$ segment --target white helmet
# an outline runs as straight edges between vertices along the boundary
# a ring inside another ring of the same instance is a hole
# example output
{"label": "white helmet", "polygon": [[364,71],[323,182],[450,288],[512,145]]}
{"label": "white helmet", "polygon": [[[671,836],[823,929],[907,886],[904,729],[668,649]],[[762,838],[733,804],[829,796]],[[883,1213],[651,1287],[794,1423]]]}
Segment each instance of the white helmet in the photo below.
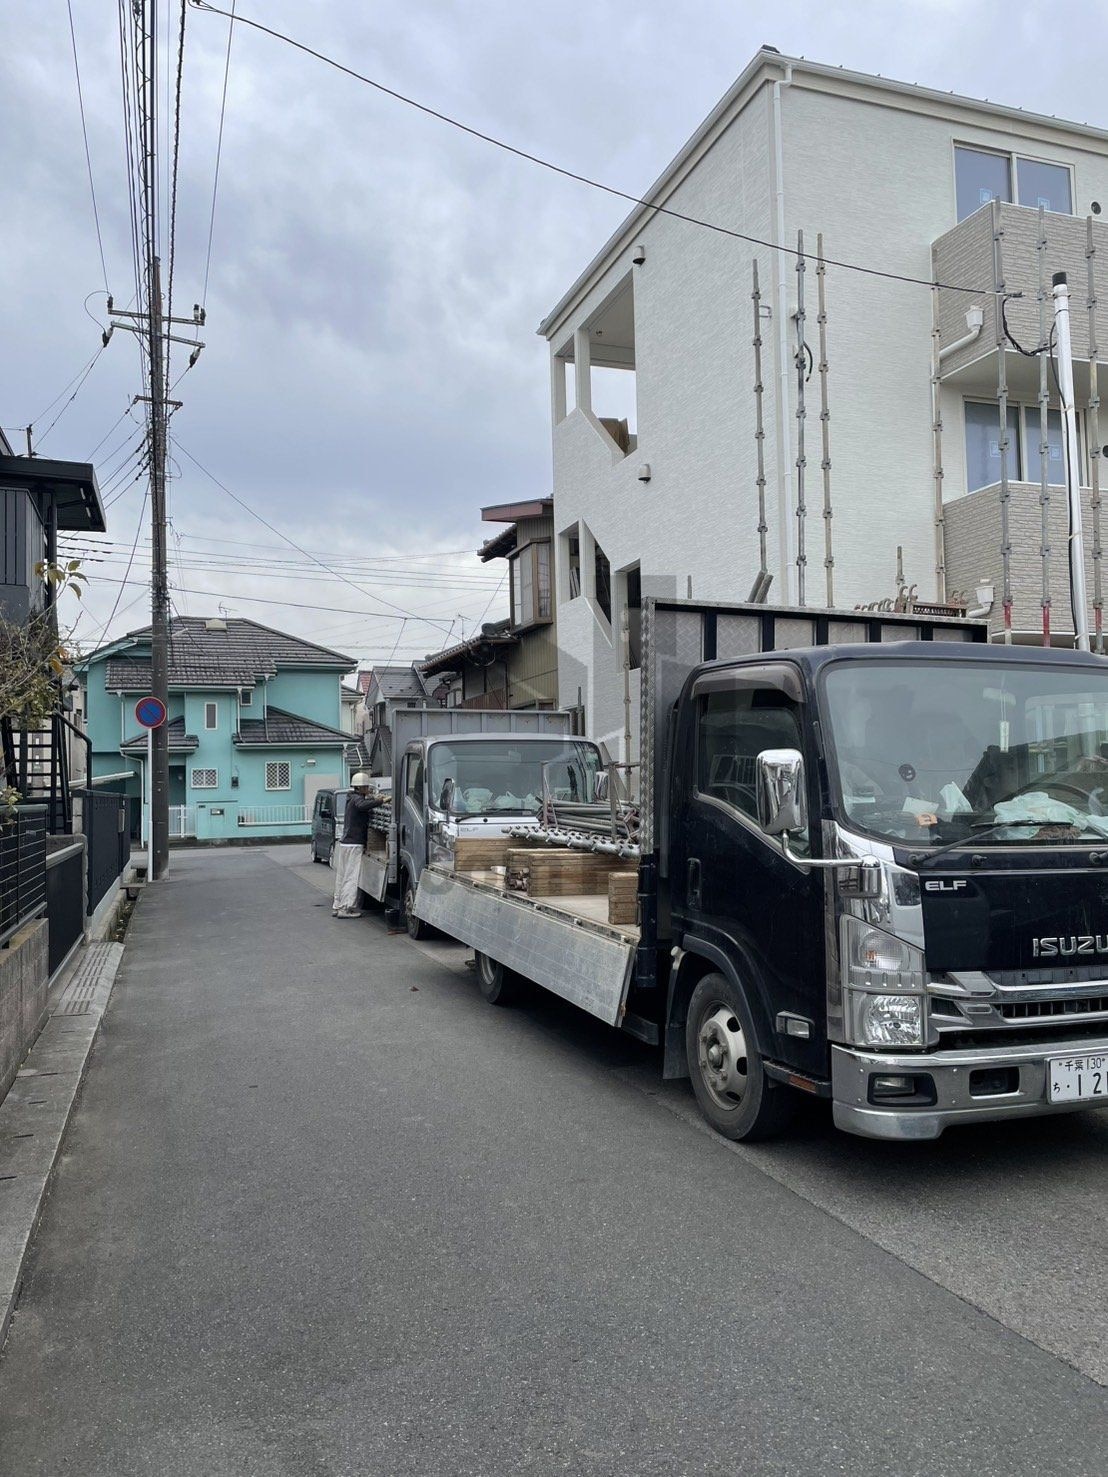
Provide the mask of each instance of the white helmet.
{"label": "white helmet", "polygon": [[350,783],[352,788],[370,787],[372,782],[372,778],[370,774],[363,770],[355,773],[352,777]]}

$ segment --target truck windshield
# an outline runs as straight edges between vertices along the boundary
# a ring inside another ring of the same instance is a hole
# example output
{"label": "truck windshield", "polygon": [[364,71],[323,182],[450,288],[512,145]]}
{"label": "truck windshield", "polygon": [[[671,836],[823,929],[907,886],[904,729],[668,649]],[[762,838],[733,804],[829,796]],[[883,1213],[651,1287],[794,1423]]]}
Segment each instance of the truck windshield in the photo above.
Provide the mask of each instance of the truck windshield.
{"label": "truck windshield", "polygon": [[560,739],[521,742],[509,737],[457,744],[440,740],[430,749],[430,802],[438,807],[446,780],[453,781],[449,794],[450,813],[460,816],[504,812],[535,815],[541,807],[543,792],[543,766],[547,765],[547,782],[554,799],[591,801],[595,792],[595,777],[601,767],[599,751],[589,742]]}
{"label": "truck windshield", "polygon": [[1009,843],[1058,845],[1108,837],[1108,666],[1103,676],[1084,667],[967,662],[846,662],[828,668],[824,688],[842,817],[846,825],[921,848],[945,846],[963,840],[977,847]]}

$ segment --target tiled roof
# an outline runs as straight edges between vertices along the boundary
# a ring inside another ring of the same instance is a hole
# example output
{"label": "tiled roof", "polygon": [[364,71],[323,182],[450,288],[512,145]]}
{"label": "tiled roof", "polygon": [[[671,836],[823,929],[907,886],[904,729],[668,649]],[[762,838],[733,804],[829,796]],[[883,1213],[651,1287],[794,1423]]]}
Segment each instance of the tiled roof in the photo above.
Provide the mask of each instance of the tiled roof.
{"label": "tiled roof", "polygon": [[[197,735],[186,734],[184,730],[184,717],[178,717],[167,723],[168,745],[170,752],[193,752],[198,748],[199,742]],[[124,751],[140,753],[145,751],[146,743],[146,730],[126,740],[121,746]]]}
{"label": "tiled roof", "polygon": [[420,698],[425,697],[426,693],[419,675],[412,666],[397,666],[374,667],[372,675],[376,680],[380,700],[388,701],[398,699]]}
{"label": "tiled roof", "polygon": [[[274,676],[279,668],[315,666],[345,671],[355,666],[355,659],[242,618],[229,618],[216,629],[209,629],[207,620],[197,617],[174,617],[170,627],[169,685],[175,688],[213,686],[235,687],[252,685],[260,678]],[[105,680],[107,689],[117,691],[143,691],[150,686],[150,662],[148,654],[135,658],[120,654],[107,659]],[[130,633],[131,640],[149,641],[150,627]]]}
{"label": "tiled roof", "polygon": [[351,770],[365,769],[369,768],[369,756],[363,741],[358,740],[347,744],[345,751],[345,759],[348,766]]}
{"label": "tiled roof", "polygon": [[350,743],[350,734],[270,706],[264,718],[243,720],[234,738],[235,744],[241,747],[307,745],[331,746]]}

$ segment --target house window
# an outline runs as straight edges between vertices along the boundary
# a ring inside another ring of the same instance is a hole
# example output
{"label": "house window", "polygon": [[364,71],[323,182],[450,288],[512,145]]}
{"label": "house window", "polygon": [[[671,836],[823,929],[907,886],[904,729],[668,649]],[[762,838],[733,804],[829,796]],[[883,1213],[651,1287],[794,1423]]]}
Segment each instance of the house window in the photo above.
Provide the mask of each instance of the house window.
{"label": "house window", "polygon": [[1012,200],[1011,177],[1011,163],[1009,155],[955,146],[955,161],[957,213],[959,222],[996,198],[1007,203]]}
{"label": "house window", "polygon": [[1072,214],[1071,174],[1067,166],[1022,157],[1017,159],[1017,180],[1019,201],[1021,205],[1036,208],[1041,205],[1049,212]]}
{"label": "house window", "polygon": [[[998,405],[974,401],[965,401],[965,416],[967,490],[972,491],[999,482],[1001,478],[1001,456]],[[1008,405],[1008,448],[1007,469],[1009,480],[1019,480],[1021,476],[1019,413],[1018,406]]]}
{"label": "house window", "polygon": [[637,395],[634,285],[632,276],[628,275],[588,326],[590,366],[590,398],[592,412],[621,454],[628,455],[637,446]]}
{"label": "house window", "polygon": [[204,726],[206,730],[215,730],[218,726],[218,705],[214,702],[206,702],[205,709]]}
{"label": "house window", "polygon": [[610,625],[612,614],[611,564],[600,546],[597,542],[594,546],[594,578],[595,600],[598,607]]}
{"label": "house window", "polygon": [[[994,199],[1034,208],[1042,205],[1048,212],[1072,214],[1072,183],[1070,167],[1057,163],[958,145],[955,149],[955,171],[957,214],[959,222]],[[1013,195],[1013,175],[1017,189]]]}
{"label": "house window", "polygon": [[581,543],[579,526],[575,526],[562,536],[565,541],[567,577],[568,581],[568,600],[577,599],[582,593],[581,574]]}
{"label": "house window", "polygon": [[641,580],[640,565],[635,565],[623,572],[622,578],[624,603],[627,614],[628,628],[628,664],[631,671],[641,668]]}
{"label": "house window", "polygon": [[[999,417],[997,402],[965,401],[967,491],[971,492],[1000,482]],[[1008,479],[1038,482],[1040,477],[1040,433],[1038,405],[1009,403],[1008,412],[1009,442]],[[1047,414],[1047,485],[1065,486],[1065,434],[1061,411],[1051,408]],[[1078,436],[1080,445],[1084,418],[1078,413]],[[1082,467],[1081,482],[1086,481]]]}
{"label": "house window", "polygon": [[191,772],[191,785],[193,789],[213,789],[218,787],[218,774],[216,768],[193,768]]}
{"label": "house window", "polygon": [[265,764],[265,788],[270,791],[290,790],[291,784],[291,770],[289,761],[272,761]]}
{"label": "house window", "polygon": [[253,704],[253,694],[251,690],[243,690],[240,695],[240,707],[251,707]]}
{"label": "house window", "polygon": [[512,620],[513,628],[522,628],[552,620],[550,542],[545,540],[526,544],[511,556]]}

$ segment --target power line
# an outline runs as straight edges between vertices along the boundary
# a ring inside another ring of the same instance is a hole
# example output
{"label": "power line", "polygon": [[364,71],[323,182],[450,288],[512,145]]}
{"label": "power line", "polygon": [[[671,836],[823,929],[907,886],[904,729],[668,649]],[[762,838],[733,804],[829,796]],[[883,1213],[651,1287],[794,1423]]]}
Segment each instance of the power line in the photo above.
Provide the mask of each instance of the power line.
{"label": "power line", "polygon": [[[168,245],[167,293],[166,319],[172,325],[175,257],[175,250],[181,105],[187,0],[181,0],[174,111],[174,133],[172,149],[171,178],[169,208],[170,219]],[[172,346],[171,341],[167,341],[165,355],[165,374],[168,381]]]}
{"label": "power line", "polygon": [[[235,603],[251,603],[348,615],[355,619],[372,620],[399,620],[407,622],[424,618],[378,612],[360,612],[341,607],[247,596],[235,592],[177,587],[177,593],[200,596],[210,600],[217,599]],[[113,577],[98,577],[98,581],[106,584],[133,585],[140,584],[148,588],[147,581],[118,580]],[[445,623],[426,623],[439,624],[441,629],[447,629]]]}
{"label": "power line", "polygon": [[83,98],[83,94],[75,33],[75,28],[71,0],[66,0],[80,116],[95,227],[103,275],[105,293],[109,292],[108,277],[94,182]]}
{"label": "power line", "polygon": [[[467,135],[545,170],[627,202],[716,233],[792,257],[800,256],[798,248],[762,239],[656,203],[571,170],[480,130],[367,76],[283,33],[244,17],[233,16],[239,25],[248,26],[314,58],[389,97]],[[994,295],[995,289],[952,284],[911,276],[857,263],[825,257],[825,264],[878,278],[931,288],[939,287],[958,292]],[[203,0],[189,0],[195,8],[223,17],[230,14]]]}
{"label": "power line", "polygon": [[407,618],[443,628],[442,623],[417,616],[392,602],[387,601],[358,585],[312,554],[267,520],[204,467],[178,440],[175,444],[215,485],[271,532],[316,564],[341,580],[363,596],[377,601]]}
{"label": "power line", "polygon": [[42,443],[54,428],[76,398],[99,358],[106,348],[106,344],[102,344],[93,356],[80,376],[75,387],[46,429],[37,439],[37,445],[41,446]]}
{"label": "power line", "polygon": [[229,67],[235,15],[236,0],[232,0],[229,22],[218,131],[211,205],[201,303],[206,304],[212,249],[221,157],[229,73]]}
{"label": "power line", "polygon": [[[149,488],[146,489],[136,526],[135,537],[130,558],[124,578],[119,582],[119,588],[111,613],[101,629],[105,633],[114,619],[118,609],[123,590],[129,582],[128,578],[138,545],[142,530],[146,507],[149,495]],[[146,585],[146,581],[138,583]]]}

